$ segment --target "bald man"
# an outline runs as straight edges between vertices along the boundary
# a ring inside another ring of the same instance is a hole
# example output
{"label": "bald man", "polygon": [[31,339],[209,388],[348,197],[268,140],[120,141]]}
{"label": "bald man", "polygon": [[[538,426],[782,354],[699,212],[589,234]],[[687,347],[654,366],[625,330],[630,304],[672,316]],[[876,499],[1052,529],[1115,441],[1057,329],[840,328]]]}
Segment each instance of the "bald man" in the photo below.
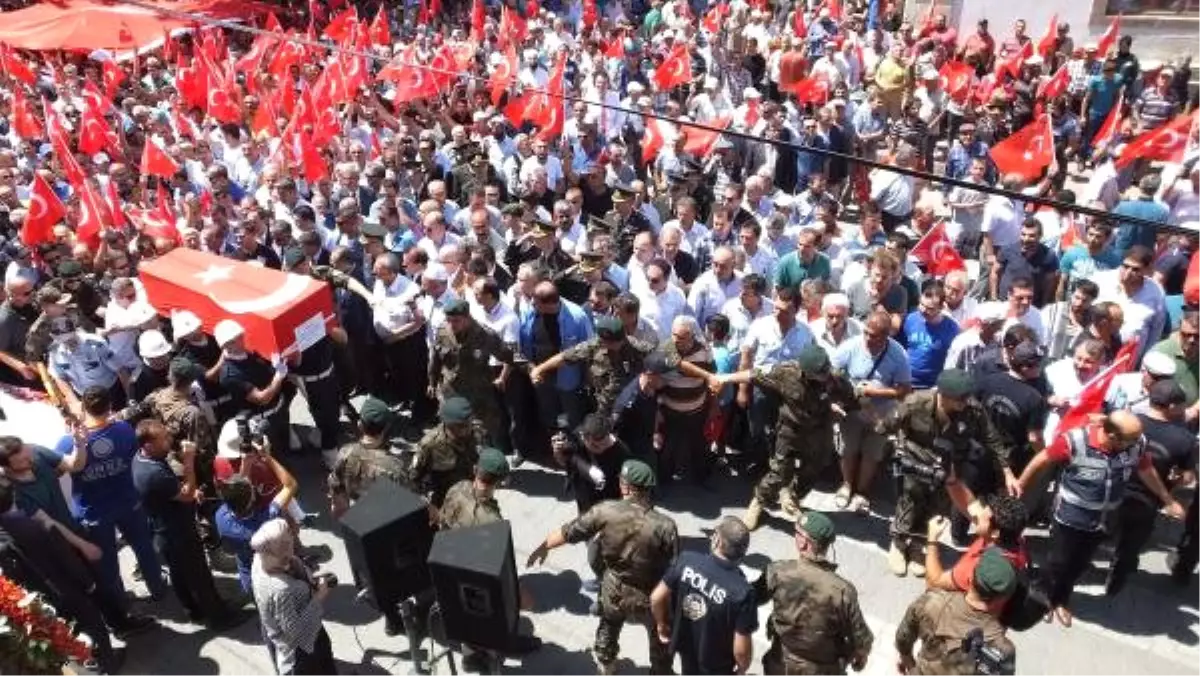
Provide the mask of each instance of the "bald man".
{"label": "bald man", "polygon": [[1098,546],[1106,538],[1105,519],[1107,513],[1120,507],[1134,470],[1148,491],[1158,499],[1169,516],[1180,520],[1184,515],[1184,509],[1172,496],[1153,467],[1151,455],[1147,452],[1142,423],[1137,416],[1127,411],[1117,411],[1105,416],[1094,416],[1086,423],[1062,434],[1032,459],[1020,477],[1021,490],[1033,486],[1037,475],[1051,465],[1062,465],[1063,469],[1055,502],[1051,532],[1051,549],[1046,566],[1047,592],[1054,614],[1064,626],[1070,626],[1074,617],[1067,606],[1075,585],[1087,569]]}

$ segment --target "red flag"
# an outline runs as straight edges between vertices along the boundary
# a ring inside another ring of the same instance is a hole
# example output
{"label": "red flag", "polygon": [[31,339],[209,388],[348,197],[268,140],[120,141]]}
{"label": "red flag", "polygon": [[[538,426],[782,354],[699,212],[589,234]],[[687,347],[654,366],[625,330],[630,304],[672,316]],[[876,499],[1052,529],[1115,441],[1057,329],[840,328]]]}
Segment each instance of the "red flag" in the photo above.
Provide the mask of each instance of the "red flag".
{"label": "red flag", "polygon": [[[1122,347],[1113,363],[1095,376],[1084,386],[1067,410],[1062,416],[1057,427],[1057,435],[1061,435],[1088,422],[1090,415],[1102,412],[1108,389],[1115,377],[1132,369],[1132,355],[1136,353],[1138,341],[1134,339]],[[1126,349],[1132,345],[1132,352]]]}
{"label": "red flag", "polygon": [[107,149],[116,154],[116,138],[100,110],[90,104],[86,104],[80,122],[81,126],[78,141],[78,151],[91,156]]}
{"label": "red flag", "polygon": [[113,219],[113,226],[118,228],[123,226],[128,222],[126,218],[124,209],[114,181],[108,180],[105,189],[105,196],[106,204]]}
{"label": "red flag", "polygon": [[483,40],[486,21],[486,9],[484,4],[484,0],[473,0],[471,15],[471,23],[470,40],[476,43],[481,43]]}
{"label": "red flag", "polygon": [[52,228],[66,216],[67,210],[57,195],[41,175],[35,171],[27,214],[20,233],[21,240],[28,246],[34,246],[40,243],[54,240]]}
{"label": "red flag", "polygon": [[917,243],[911,250],[911,254],[925,265],[928,273],[937,276],[944,276],[952,272],[966,269],[965,262],[955,249],[945,232],[945,223],[939,220]]}
{"label": "red flag", "polygon": [[520,45],[524,43],[528,33],[528,28],[526,20],[520,17],[520,14],[504,5],[501,10],[501,17],[498,29],[501,44],[510,44]]}
{"label": "red flag", "polygon": [[643,165],[648,164],[654,160],[665,145],[668,137],[674,138],[674,131],[668,123],[655,118],[647,118],[645,125],[641,149],[641,160]]}
{"label": "red flag", "polygon": [[377,46],[391,46],[392,41],[389,22],[386,14],[385,7],[381,5],[374,19],[368,29],[368,33],[372,43]]}
{"label": "red flag", "polygon": [[1108,28],[1097,42],[1097,53],[1101,59],[1107,58],[1108,54],[1116,44],[1119,37],[1121,16],[1119,13],[1112,21]]}
{"label": "red flag", "polygon": [[672,52],[659,66],[653,74],[653,80],[658,89],[662,91],[668,91],[676,86],[689,83],[693,79],[690,54],[685,43],[676,46]]}
{"label": "red flag", "polygon": [[519,63],[514,46],[510,42],[505,51],[504,57],[494,68],[489,78],[489,88],[493,105],[498,105],[504,92],[515,78],[519,67]]}
{"label": "red flag", "polygon": [[267,55],[277,44],[277,39],[269,35],[259,35],[254,41],[247,53],[235,62],[233,68],[236,72],[248,73],[247,82],[252,82],[255,74],[262,69],[262,65]]}
{"label": "red flag", "polygon": [[1060,252],[1064,253],[1068,251],[1078,243],[1082,241],[1082,234],[1080,231],[1080,224],[1076,222],[1073,216],[1069,213],[1064,215],[1062,220],[1063,228],[1059,241],[1059,248]]}
{"label": "red flag", "polygon": [[1030,123],[990,149],[992,159],[1002,175],[1015,174],[1027,180],[1036,180],[1044,169],[1054,161],[1054,149],[1050,116],[1044,113]]}
{"label": "red flag", "polygon": [[112,217],[107,204],[90,181],[86,181],[81,185],[74,186],[79,193],[79,203],[80,215],[76,230],[77,237],[94,249],[98,248],[100,235],[105,229],[111,226]]}
{"label": "red flag", "polygon": [[28,85],[33,86],[37,85],[37,77],[25,62],[18,58],[7,45],[0,45],[0,66],[7,75],[23,82]]}
{"label": "red flag", "polygon": [[836,22],[841,22],[843,18],[843,14],[840,0],[827,0],[826,6],[829,10],[830,18]]}
{"label": "red flag", "polygon": [[1057,42],[1058,22],[1057,14],[1053,14],[1045,33],[1037,45],[1037,53],[1048,61],[1051,57],[1054,51]]}
{"label": "red flag", "polygon": [[282,26],[275,13],[272,11],[268,13],[267,18],[264,23],[263,29],[270,32],[282,32]]}
{"label": "red flag", "polygon": [[439,16],[442,11],[442,0],[429,0],[428,6],[428,10],[431,16]]}
{"label": "red flag", "polygon": [[603,44],[603,52],[604,56],[610,58],[623,59],[625,55],[625,37],[623,31],[616,33],[611,40]]}
{"label": "red flag", "polygon": [[1190,115],[1180,115],[1157,129],[1142,134],[1126,144],[1119,159],[1115,162],[1118,168],[1127,164],[1135,159],[1157,160],[1170,163],[1180,163],[1188,146],[1190,136],[1197,122],[1199,113],[1194,112]]}
{"label": "red flag", "polygon": [[943,87],[949,96],[956,101],[964,101],[969,94],[975,75],[974,67],[960,61],[948,61],[941,68],[939,72]]}
{"label": "red flag", "polygon": [[539,15],[540,9],[538,0],[526,0],[524,15],[526,19],[535,18]]}
{"label": "red flag", "polygon": [[328,169],[324,160],[317,148],[312,137],[304,134],[300,134],[298,144],[300,149],[301,161],[305,178],[308,183],[315,183],[329,175]]}
{"label": "red flag", "polygon": [[708,156],[716,142],[721,136],[721,130],[727,129],[731,121],[731,117],[723,117],[711,121],[706,125],[714,129],[703,128],[694,126],[686,126],[681,130],[685,137],[684,152],[698,158],[704,158]]}
{"label": "red flag", "polygon": [[394,83],[396,92],[393,103],[397,105],[413,101],[437,96],[439,92],[435,79],[425,69],[405,61],[398,62],[394,61],[383,68],[376,78],[383,80],[388,80]]}
{"label": "red flag", "polygon": [[542,96],[542,104],[543,108],[539,116],[541,118],[538,124],[540,128],[538,138],[549,141],[555,139],[562,133],[565,123],[565,110],[563,96],[564,92],[565,54],[557,60],[546,86],[546,95]]}
{"label": "red flag", "polygon": [[1065,93],[1070,82],[1070,75],[1065,63],[1050,77],[1039,86],[1036,97],[1037,99],[1045,101],[1050,101],[1057,98]]}
{"label": "red flag", "polygon": [[797,4],[794,6],[792,27],[794,35],[799,38],[803,38],[807,36],[807,28],[804,16],[803,8],[804,4]]}
{"label": "red flag", "polygon": [[12,108],[11,113],[14,132],[21,138],[26,140],[43,138],[44,132],[42,124],[29,109],[27,100],[23,92],[23,87],[19,86],[12,87]]}
{"label": "red flag", "polygon": [[86,175],[71,151],[68,137],[63,123],[58,113],[43,98],[43,116],[46,126],[46,135],[50,139],[54,154],[68,181],[74,185],[82,182],[86,179]]}
{"label": "red flag", "polygon": [[918,28],[918,35],[924,37],[934,29],[936,13],[938,2],[934,0],[929,6],[926,12],[923,16],[920,24]]}
{"label": "red flag", "polygon": [[583,0],[582,15],[582,22],[585,28],[590,28],[594,26],[598,19],[598,13],[596,0]]}
{"label": "red flag", "polygon": [[113,99],[120,85],[127,77],[123,69],[112,59],[108,59],[103,62],[102,69],[102,79],[105,86],[105,90],[109,99]]}
{"label": "red flag", "polygon": [[179,165],[151,138],[147,138],[145,143],[141,160],[140,170],[143,175],[156,176],[166,179],[171,179],[179,170]]}
{"label": "red flag", "polygon": [[721,21],[728,16],[730,10],[727,4],[722,3],[715,6],[704,15],[701,22],[702,27],[711,34],[719,33]]}
{"label": "red flag", "polygon": [[356,7],[352,6],[333,18],[323,31],[323,35],[340,44],[349,35],[352,26],[357,24],[358,20],[357,11]]}
{"label": "red flag", "polygon": [[1123,119],[1124,93],[1123,89],[1119,92],[1117,100],[1099,129],[1093,138],[1093,147],[1099,147],[1103,146],[1110,149],[1113,141],[1116,137]]}
{"label": "red flag", "polygon": [[995,72],[997,76],[1006,73],[1013,79],[1019,78],[1021,71],[1026,59],[1033,56],[1033,46],[1031,41],[1024,44],[1021,50],[1006,59],[997,58],[995,68]]}
{"label": "red flag", "polygon": [[140,233],[155,239],[165,239],[174,240],[178,245],[181,241],[181,237],[173,219],[166,220],[155,210],[135,208],[131,207],[128,211],[129,218]]}

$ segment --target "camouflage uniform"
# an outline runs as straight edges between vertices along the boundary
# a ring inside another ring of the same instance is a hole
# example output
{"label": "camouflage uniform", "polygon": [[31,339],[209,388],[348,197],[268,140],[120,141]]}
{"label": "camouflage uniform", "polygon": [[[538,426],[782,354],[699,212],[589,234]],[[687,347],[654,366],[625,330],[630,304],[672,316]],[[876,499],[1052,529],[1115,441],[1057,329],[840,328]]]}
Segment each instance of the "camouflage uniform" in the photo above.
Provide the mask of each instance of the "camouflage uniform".
{"label": "camouflage uniform", "polygon": [[177,441],[186,440],[195,443],[201,455],[210,456],[215,453],[217,435],[213,425],[206,414],[192,399],[190,393],[181,393],[169,386],[152,392],[145,400],[149,412],[161,421],[174,436]]}
{"label": "camouflage uniform", "polygon": [[358,500],[367,487],[379,479],[384,479],[400,485],[407,485],[407,476],[403,460],[389,448],[365,445],[361,440],[344,445],[339,451],[338,456],[327,478],[329,492],[331,496],[344,495],[352,502]]}
{"label": "camouflage uniform", "polygon": [[874,637],[863,617],[854,585],[836,574],[835,565],[821,560],[802,559],[773,562],[755,584],[755,594],[760,603],[773,602],[773,609],[768,622],[768,636],[773,643],[763,658],[764,674],[843,674],[850,663],[857,657],[865,658],[870,652]]}
{"label": "camouflage uniform", "polygon": [[652,231],[651,224],[644,214],[635,208],[630,213],[627,218],[622,216],[615,208],[604,215],[603,220],[612,225],[615,229],[614,235],[617,248],[618,260],[627,261],[633,253],[633,241],[639,233]]}
{"label": "camouflage uniform", "polygon": [[586,363],[588,381],[596,404],[596,411],[604,415],[611,415],[618,396],[626,385],[642,373],[644,356],[654,351],[654,346],[634,337],[627,337],[615,355],[606,348],[600,338],[594,337],[562,352],[560,356],[566,363]]}
{"label": "camouflage uniform", "polygon": [[672,660],[667,645],[659,641],[650,609],[649,596],[679,551],[678,528],[672,519],[654,510],[650,504],[628,500],[601,502],[562,528],[562,535],[567,542],[576,543],[587,541],[595,537],[604,568],[599,595],[600,621],[597,629],[594,650],[595,658],[603,664],[612,664],[617,658],[619,650],[618,640],[624,623],[629,619],[645,626],[649,637],[651,673],[670,673]]}
{"label": "camouflage uniform", "polygon": [[[954,448],[948,465],[956,477],[960,466],[966,461],[976,465],[992,464],[997,476],[1003,476],[1003,469],[1007,462],[1009,451],[981,404],[973,398],[968,399],[966,408],[955,414],[945,423],[938,419],[936,390],[926,390],[911,394],[886,418],[876,428],[881,435],[897,434],[897,445],[902,445],[908,455],[925,464],[940,465],[947,459],[940,457],[935,444]],[[929,518],[938,513],[944,513],[948,507],[948,497],[942,486],[937,486],[904,474],[892,524],[892,536],[897,546],[903,548],[911,533],[922,534]]]}
{"label": "camouflage uniform", "polygon": [[473,481],[468,479],[457,483],[447,492],[439,513],[439,524],[442,529],[448,529],[477,526],[498,522],[503,519],[498,502],[492,497],[482,496],[475,488]]}
{"label": "camouflage uniform", "polygon": [[794,362],[783,362],[767,370],[759,369],[752,375],[752,384],[778,396],[781,403],[774,450],[770,458],[768,471],[756,486],[755,497],[765,505],[773,505],[778,499],[782,488],[788,487],[795,501],[799,503],[811,489],[819,476],[834,457],[832,404],[837,404],[847,411],[858,408],[853,386],[843,374],[836,372],[823,384],[805,378],[801,368]]}
{"label": "camouflage uniform", "polygon": [[457,335],[447,324],[438,328],[431,348],[429,360],[429,377],[431,383],[440,383],[439,393],[442,398],[458,395],[470,401],[473,416],[481,421],[492,444],[502,444],[507,436],[504,426],[504,416],[497,399],[489,357],[510,365],[514,358],[513,351],[494,331],[472,320],[471,324],[462,335]]}
{"label": "camouflage uniform", "polygon": [[1005,635],[1005,629],[992,614],[968,606],[964,593],[939,590],[930,590],[918,597],[908,608],[896,631],[895,644],[901,655],[911,655],[915,642],[919,639],[922,645],[916,660],[915,674],[949,674],[976,673],[975,659],[962,651],[962,641],[975,628],[982,628],[985,643],[1015,662],[1016,647]]}
{"label": "camouflage uniform", "polygon": [[58,331],[67,330],[67,327],[81,329],[86,332],[94,332],[95,328],[94,324],[75,308],[68,308],[65,314],[53,318],[44,313],[40,314],[30,327],[26,337],[26,361],[32,364],[42,363],[47,360],[53,340],[53,334]]}
{"label": "camouflage uniform", "polygon": [[442,423],[427,431],[415,447],[413,459],[408,471],[409,481],[421,492],[430,496],[431,503],[440,508],[446,493],[455,483],[472,477],[479,449],[484,443],[486,432],[481,424],[473,421],[470,433],[461,439],[453,437]]}

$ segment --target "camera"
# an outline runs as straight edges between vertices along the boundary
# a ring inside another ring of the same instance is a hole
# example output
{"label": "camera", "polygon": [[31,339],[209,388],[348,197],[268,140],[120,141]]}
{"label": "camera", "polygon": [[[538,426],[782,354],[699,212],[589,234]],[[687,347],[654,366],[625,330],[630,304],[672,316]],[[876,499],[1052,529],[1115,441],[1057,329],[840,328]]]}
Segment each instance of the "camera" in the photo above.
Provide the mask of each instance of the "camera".
{"label": "camera", "polygon": [[240,450],[243,454],[255,452],[254,445],[263,445],[268,425],[266,419],[259,415],[251,416],[243,413],[234,418],[240,445]]}
{"label": "camera", "polygon": [[983,675],[1002,675],[1006,676],[1015,674],[1015,657],[1005,653],[986,642],[982,629],[977,627],[968,632],[967,636],[962,640],[962,651],[973,658],[975,662],[975,673]]}
{"label": "camera", "polygon": [[937,447],[937,442],[935,442],[935,449],[938,453],[938,461],[935,465],[924,461],[910,454],[904,444],[897,445],[892,461],[893,474],[898,477],[908,476],[927,484],[935,486],[944,484],[949,474],[948,467],[950,456]]}
{"label": "camera", "polygon": [[339,581],[335,573],[326,571],[314,575],[313,578],[317,583],[322,584],[329,589],[338,586]]}

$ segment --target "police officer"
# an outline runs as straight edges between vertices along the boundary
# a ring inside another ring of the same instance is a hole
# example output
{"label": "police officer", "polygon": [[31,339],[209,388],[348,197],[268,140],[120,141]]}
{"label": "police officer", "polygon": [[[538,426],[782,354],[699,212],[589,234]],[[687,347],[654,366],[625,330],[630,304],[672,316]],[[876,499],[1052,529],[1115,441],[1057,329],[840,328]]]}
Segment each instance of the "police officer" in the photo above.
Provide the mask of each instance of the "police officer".
{"label": "police officer", "polygon": [[378,479],[385,479],[400,484],[405,483],[407,478],[406,469],[398,451],[392,447],[387,438],[387,433],[394,420],[394,414],[384,402],[374,397],[368,397],[363,401],[359,414],[358,424],[360,435],[358,440],[342,446],[327,478],[331,515],[338,520],[352,504],[361,497],[367,488]]}
{"label": "police officer", "polygon": [[865,667],[873,642],[873,634],[864,621],[854,585],[835,573],[836,565],[826,556],[836,537],[833,522],[822,512],[808,511],[796,521],[795,544],[800,557],[796,560],[772,562],[753,586],[757,604],[773,603],[773,608],[768,623],[768,635],[772,642],[762,661],[765,674],[844,674],[847,665],[859,672]]}
{"label": "police officer", "polygon": [[472,409],[469,401],[459,396],[451,396],[443,400],[439,410],[441,423],[431,429],[417,442],[408,472],[409,481],[427,497],[433,505],[440,507],[446,493],[455,483],[469,477],[477,460],[479,448],[483,445],[486,432],[481,424],[472,417]]}
{"label": "police officer", "polygon": [[56,323],[52,332],[53,343],[49,355],[49,373],[53,377],[60,392],[70,401],[77,401],[84,391],[96,387],[107,390],[114,410],[122,409],[126,402],[126,392],[120,377],[116,356],[104,339],[93,333],[87,333],[73,326],[69,319],[62,323]]}
{"label": "police officer", "polygon": [[758,627],[754,590],[739,567],[748,549],[751,531],[737,517],[724,517],[712,533],[709,553],[687,551],[680,554],[651,594],[651,605],[660,642],[670,644],[670,654],[679,654],[684,674],[741,674],[746,672],[752,658],[752,636]]}
{"label": "police officer", "polygon": [[653,346],[635,337],[627,336],[619,319],[613,316],[602,316],[595,319],[596,335],[591,339],[573,346],[551,357],[531,370],[530,377],[536,385],[565,364],[586,364],[585,374],[595,401],[595,410],[604,415],[613,415],[616,401],[621,392],[642,371],[645,357],[654,350]]}
{"label": "police officer", "polygon": [[[50,376],[46,365],[46,361],[56,336],[62,336],[78,328],[88,331],[93,330],[95,325],[82,316],[71,304],[71,297],[54,286],[47,285],[37,291],[36,300],[40,313],[30,326],[26,334],[24,349],[27,363],[35,365],[43,382],[49,391],[51,385]],[[72,396],[72,393],[63,392],[63,396]]]}
{"label": "police officer", "polygon": [[[895,644],[900,656],[898,669],[901,674],[937,674],[1014,673],[1016,649],[998,619],[1004,601],[1017,588],[1017,575],[1013,565],[994,547],[983,552],[975,569],[971,588],[964,593],[941,590],[928,590],[910,604],[896,632]],[[981,670],[978,657],[964,650],[964,641],[970,633],[977,630],[982,633],[982,643],[992,651],[1002,668],[995,670]],[[920,653],[914,658],[913,649],[917,640],[921,641]]]}
{"label": "police officer", "polygon": [[1017,482],[1008,463],[1009,449],[996,431],[983,407],[971,395],[974,389],[974,379],[964,370],[948,369],[939,374],[935,388],[910,394],[891,414],[876,426],[880,434],[896,434],[896,467],[900,476],[900,493],[891,529],[892,543],[888,556],[888,568],[897,576],[908,574],[924,576],[924,553],[920,539],[930,516],[946,512],[949,495],[953,495],[956,504],[963,508],[973,501],[969,489],[958,480],[961,465],[965,458],[976,464],[989,464],[996,475],[1005,477],[1005,485],[1012,492],[1016,492]]}
{"label": "police officer", "polygon": [[248,352],[245,347],[245,330],[238,322],[225,318],[214,327],[214,339],[223,352],[219,382],[229,393],[231,398],[230,407],[237,412],[250,412],[261,416],[268,421],[268,436],[271,448],[281,452],[290,447],[290,414],[288,402],[293,391],[285,378],[289,368],[283,359],[278,360],[274,366],[261,356]]}
{"label": "police officer", "polygon": [[613,429],[611,419],[598,413],[586,416],[574,435],[560,434],[552,438],[552,448],[556,461],[566,469],[567,481],[574,493],[578,514],[583,515],[596,504],[605,500],[620,499],[619,479],[624,463],[632,457],[628,447],[612,433]]}
{"label": "police officer", "polygon": [[858,407],[854,387],[844,374],[832,372],[827,352],[815,343],[804,348],[794,362],[786,361],[766,369],[749,370],[711,379],[715,392],[728,383],[751,384],[777,395],[781,403],[778,429],[768,471],[758,483],[743,520],[752,530],[758,527],[763,507],[775,504],[783,488],[788,488],[790,496],[783,500],[783,509],[791,515],[799,512],[799,504],[811,489],[821,472],[829,465],[834,455],[832,424],[835,417]]}
{"label": "police officer", "polygon": [[603,216],[604,220],[613,225],[619,260],[626,261],[632,256],[634,247],[634,237],[643,232],[649,232],[653,229],[647,218],[636,208],[635,191],[631,186],[624,184],[618,184],[614,186],[612,200],[614,209]]}
{"label": "police officer", "polygon": [[[437,329],[430,352],[429,367],[429,382],[442,398],[460,396],[470,402],[473,415],[482,422],[491,444],[508,448],[509,440],[503,414],[495,395],[496,387],[502,387],[514,358],[513,350],[498,334],[475,320],[471,315],[468,303],[462,299],[456,298],[447,302],[443,310],[447,322]],[[490,359],[500,362],[504,369],[498,378],[493,378]]]}
{"label": "police officer", "polygon": [[613,674],[619,650],[618,641],[622,627],[627,620],[645,625],[649,641],[651,673],[667,673],[671,671],[671,658],[667,645],[659,641],[650,608],[650,594],[679,552],[678,528],[672,519],[654,509],[650,501],[650,491],[656,483],[654,469],[640,460],[628,460],[622,468],[620,482],[622,500],[601,502],[574,520],[550,532],[545,539],[528,557],[527,567],[544,562],[550,550],[568,543],[584,542],[596,537],[604,569],[599,596],[600,619],[593,652],[601,674]]}

